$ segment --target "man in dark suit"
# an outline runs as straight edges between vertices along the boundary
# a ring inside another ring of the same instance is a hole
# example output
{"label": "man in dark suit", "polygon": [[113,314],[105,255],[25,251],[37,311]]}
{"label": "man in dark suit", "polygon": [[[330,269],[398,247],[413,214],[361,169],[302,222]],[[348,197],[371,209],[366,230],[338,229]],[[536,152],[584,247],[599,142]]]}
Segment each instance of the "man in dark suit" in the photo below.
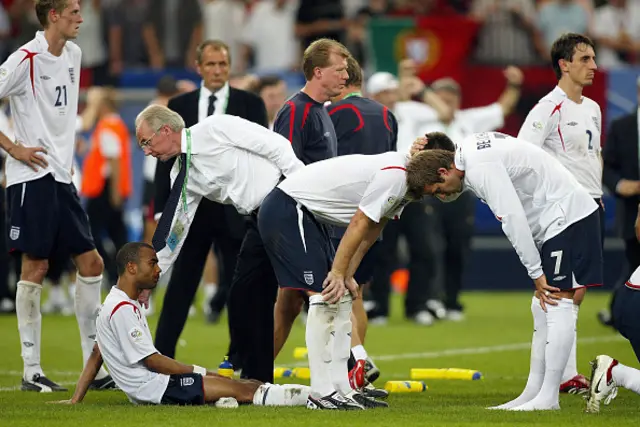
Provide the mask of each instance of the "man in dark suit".
{"label": "man in dark suit", "polygon": [[[625,254],[629,269],[623,276],[623,283],[635,269],[640,266],[640,244],[636,238],[634,226],[640,201],[640,180],[639,141],[640,124],[638,120],[638,110],[632,113],[619,118],[612,122],[603,152],[604,167],[603,172],[603,184],[617,197],[617,215],[616,222],[619,232],[625,243]],[[612,326],[612,320],[610,314],[603,311],[598,316],[602,323]],[[638,83],[638,98],[640,102],[640,77]],[[611,306],[617,294],[617,289],[613,294]]]}
{"label": "man in dark suit", "polygon": [[[218,316],[224,307],[234,271],[237,257],[245,230],[244,218],[231,206],[203,200],[200,204],[193,220],[192,229],[197,232],[190,233],[178,258],[174,264],[157,327],[155,344],[160,353],[174,358],[176,345],[187,318],[189,310],[201,279],[207,255],[213,243],[219,260],[219,288],[211,302],[212,316]],[[181,115],[188,128],[212,114],[225,114],[234,115],[267,127],[268,123],[264,102],[257,96],[248,92],[229,87],[230,57],[227,45],[218,40],[207,40],[198,47],[196,61],[197,69],[203,80],[200,89],[172,98],[167,106]],[[154,208],[156,215],[162,212],[168,198],[171,186],[169,173],[173,165],[173,160],[165,162],[158,162],[155,175],[156,191]]]}

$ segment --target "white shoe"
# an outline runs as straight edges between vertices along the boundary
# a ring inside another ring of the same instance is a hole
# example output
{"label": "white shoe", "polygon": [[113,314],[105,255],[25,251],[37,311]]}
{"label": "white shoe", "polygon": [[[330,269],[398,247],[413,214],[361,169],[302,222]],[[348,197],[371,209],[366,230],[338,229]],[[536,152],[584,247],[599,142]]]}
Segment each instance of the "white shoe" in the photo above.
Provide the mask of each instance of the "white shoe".
{"label": "white shoe", "polygon": [[420,311],[414,315],[413,320],[413,321],[419,325],[426,326],[432,326],[435,320],[434,317],[429,311],[425,310],[422,311]]}
{"label": "white shoe", "polygon": [[465,320],[465,316],[463,312],[459,310],[447,310],[446,315],[446,319],[453,322],[460,322]]}
{"label": "white shoe", "polygon": [[368,322],[368,325],[375,326],[386,326],[388,322],[388,318],[385,316],[375,316],[377,317],[370,318]]}
{"label": "white shoe", "polygon": [[197,310],[195,306],[193,305],[191,305],[188,313],[188,317],[193,317],[197,314]]}
{"label": "white shoe", "polygon": [[210,303],[217,291],[217,285],[204,285],[203,288],[204,297],[202,301],[202,310],[205,317],[207,317],[211,311]]}
{"label": "white shoe", "polygon": [[595,360],[591,362],[592,368],[591,382],[589,392],[589,396],[587,402],[587,412],[594,413],[598,413],[600,408],[600,403],[603,402],[607,406],[617,395],[617,386],[612,376],[612,368],[618,364],[618,361],[606,355],[598,355]]}
{"label": "white shoe", "polygon": [[427,308],[432,314],[436,319],[443,319],[446,315],[446,309],[444,305],[441,301],[433,299],[431,299],[426,302],[426,306]]}

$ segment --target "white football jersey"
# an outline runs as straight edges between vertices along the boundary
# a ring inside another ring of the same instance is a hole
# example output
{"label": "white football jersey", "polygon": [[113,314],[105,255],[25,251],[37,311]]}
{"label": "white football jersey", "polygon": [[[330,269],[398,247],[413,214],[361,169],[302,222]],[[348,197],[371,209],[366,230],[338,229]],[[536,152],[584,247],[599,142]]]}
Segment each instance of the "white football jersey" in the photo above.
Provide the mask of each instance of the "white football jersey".
{"label": "white football jersey", "polygon": [[458,146],[455,156],[455,168],[466,172],[462,183],[487,205],[502,224],[503,231],[512,244],[532,279],[540,277],[543,273],[539,251],[544,243],[575,223],[589,215],[597,209],[597,205],[588,193],[557,159],[536,146],[519,141],[507,135],[495,132],[470,135]]}
{"label": "white football jersey", "polygon": [[601,109],[596,102],[586,97],[582,97],[582,102],[578,104],[569,99],[562,89],[557,87],[544,97],[540,101],[529,113],[518,134],[518,138],[540,146],[546,151],[555,157],[570,171],[593,198],[600,198],[602,194],[601,131]]}
{"label": "white football jersey", "polygon": [[166,390],[170,376],[150,371],[141,360],[159,351],[154,347],[152,336],[148,326],[146,318],[139,303],[129,298],[125,292],[115,286],[112,287],[101,308],[96,321],[96,338],[103,360],[116,384],[127,396],[132,403],[148,403],[159,404]]}
{"label": "white football jersey", "polygon": [[310,164],[296,171],[279,184],[280,189],[309,210],[318,220],[332,225],[347,226],[358,209],[377,224],[384,217],[395,219],[401,215],[403,209],[411,200],[407,197],[406,168],[410,156],[397,152],[388,152],[376,155],[350,155],[340,156]]}
{"label": "white football jersey", "polygon": [[44,147],[48,152],[42,156],[48,161],[48,168],[40,168],[36,171],[9,156],[6,164],[7,186],[37,179],[51,173],[57,182],[72,183],[71,173],[74,151],[79,88],[81,53],[80,48],[72,42],[66,42],[61,56],[57,57],[48,52],[48,45],[43,32],[39,30],[34,39],[24,45],[10,56],[0,67],[0,98],[9,97],[16,140],[27,147]]}

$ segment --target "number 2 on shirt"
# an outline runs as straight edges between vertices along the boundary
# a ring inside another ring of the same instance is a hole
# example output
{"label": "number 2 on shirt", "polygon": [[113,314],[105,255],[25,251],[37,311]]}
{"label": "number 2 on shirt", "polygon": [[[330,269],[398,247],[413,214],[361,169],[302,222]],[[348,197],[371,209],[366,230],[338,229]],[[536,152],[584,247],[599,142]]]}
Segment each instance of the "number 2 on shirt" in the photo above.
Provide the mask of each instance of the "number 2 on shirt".
{"label": "number 2 on shirt", "polygon": [[589,150],[593,150],[592,140],[593,136],[592,132],[590,130],[586,130],[586,132],[589,138],[589,142],[588,147]]}

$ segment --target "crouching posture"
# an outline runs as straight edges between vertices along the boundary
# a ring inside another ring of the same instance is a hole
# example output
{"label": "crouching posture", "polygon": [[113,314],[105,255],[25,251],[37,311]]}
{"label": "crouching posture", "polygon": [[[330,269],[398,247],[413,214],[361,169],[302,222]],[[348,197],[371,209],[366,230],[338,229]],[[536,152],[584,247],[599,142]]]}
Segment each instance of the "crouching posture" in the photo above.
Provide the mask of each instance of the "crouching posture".
{"label": "crouching posture", "polygon": [[275,385],[252,380],[237,380],[220,376],[196,365],[186,365],[159,353],[154,346],[146,318],[138,301],[142,291],[156,287],[160,274],[156,252],[151,245],[135,242],[126,244],[118,253],[116,259],[119,277],[117,285],[112,288],[97,317],[97,335],[93,351],[82,373],[72,398],[60,403],[78,403],[82,401],[91,383],[104,361],[109,369],[116,384],[127,396],[131,402],[138,404],[162,404],[195,405],[216,402],[224,398],[233,398],[239,403],[250,403],[267,406],[285,406],[306,405],[310,387],[299,385]]}

